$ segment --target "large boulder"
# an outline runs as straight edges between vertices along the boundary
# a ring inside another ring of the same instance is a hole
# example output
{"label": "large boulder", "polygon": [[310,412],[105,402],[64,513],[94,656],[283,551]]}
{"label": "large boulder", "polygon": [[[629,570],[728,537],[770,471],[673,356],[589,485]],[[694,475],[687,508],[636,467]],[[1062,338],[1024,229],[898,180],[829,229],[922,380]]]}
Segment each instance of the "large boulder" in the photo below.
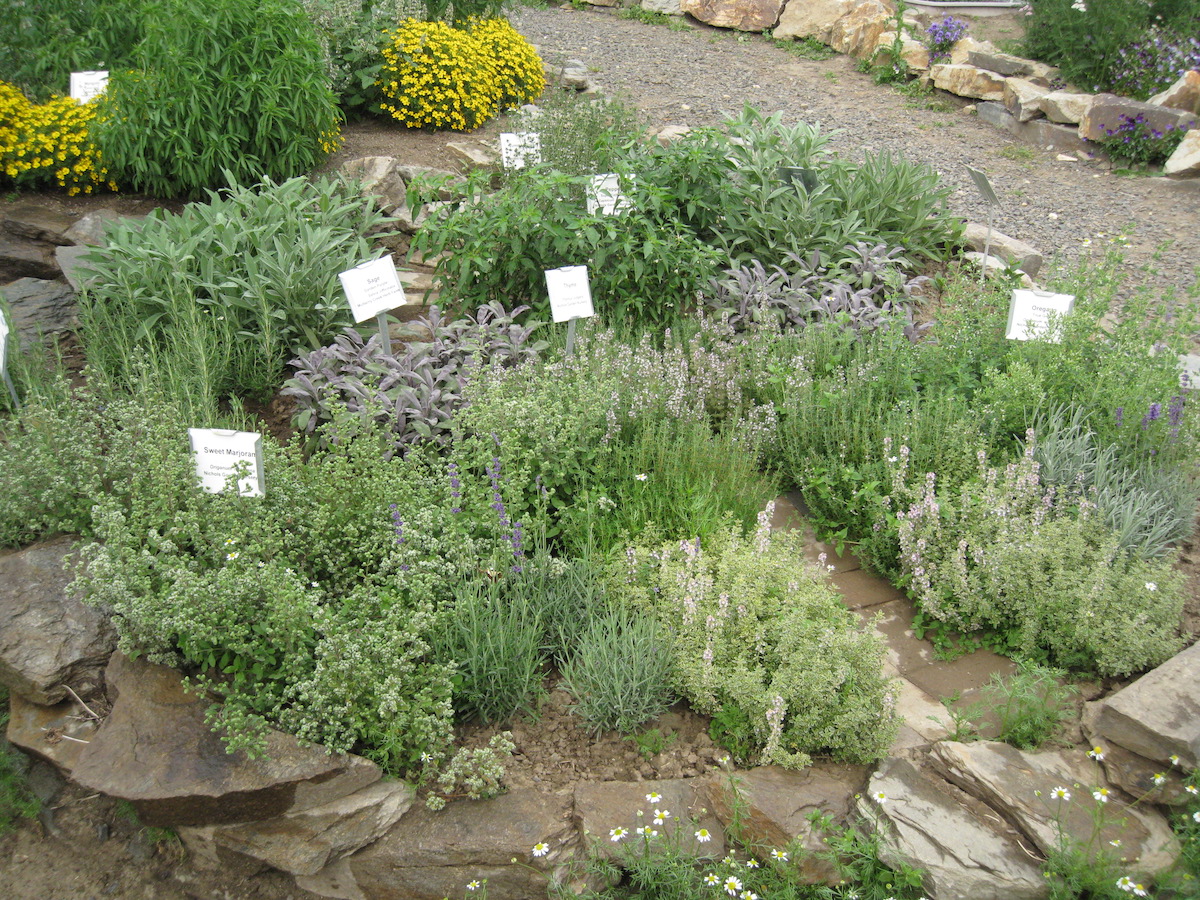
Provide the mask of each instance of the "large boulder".
{"label": "large boulder", "polygon": [[1090,730],[1098,742],[1111,742],[1167,767],[1171,766],[1171,756],[1178,757],[1180,765],[1190,769],[1200,766],[1200,644],[1194,644],[1124,688],[1104,699],[1088,706],[1088,722]]}
{"label": "large boulder", "polygon": [[682,4],[681,0],[643,0],[642,4],[642,8],[648,11],[668,15],[679,16],[683,15]]}
{"label": "large boulder", "polygon": [[67,685],[84,697],[98,694],[102,685],[102,674],[117,640],[107,616],[84,604],[67,590],[72,578],[63,565],[72,548],[73,537],[62,537],[0,556],[0,681],[17,695],[41,705],[55,705],[67,696]]}
{"label": "large boulder", "polygon": [[1008,77],[1004,83],[1003,100],[1006,110],[1020,122],[1026,122],[1042,115],[1041,100],[1050,90],[1028,79],[1017,77]]}
{"label": "large boulder", "polygon": [[880,45],[881,37],[894,19],[895,9],[884,0],[861,0],[854,8],[836,22],[830,32],[829,44],[837,51],[856,58],[869,58]]}
{"label": "large boulder", "polygon": [[[24,277],[5,285],[0,290],[8,306],[12,328],[20,337],[22,341],[36,342],[41,334],[73,330],[76,326],[76,303],[74,291],[67,285],[55,280],[62,274],[56,262],[43,271],[43,277]],[[3,269],[3,250],[0,248],[0,270]]]}
{"label": "large boulder", "polygon": [[960,96],[985,100],[1003,101],[1004,97],[1005,77],[990,71],[966,64],[940,64],[930,67],[930,76],[933,80],[935,87]]}
{"label": "large boulder", "polygon": [[1026,753],[1003,743],[987,742],[970,743],[944,742],[934,745],[930,760],[942,776],[992,808],[1004,819],[1030,838],[1044,855],[1059,848],[1064,835],[1091,858],[1108,850],[1110,841],[1118,840],[1129,871],[1152,877],[1169,869],[1178,857],[1179,847],[1165,819],[1148,808],[1131,806],[1112,793],[1099,800],[1092,792],[1108,791],[1099,766],[1081,751]]}
{"label": "large boulder", "polygon": [[736,786],[726,775],[716,774],[709,779],[709,797],[712,808],[720,819],[727,823],[740,816],[743,839],[750,846],[783,849],[796,838],[808,852],[798,863],[805,878],[811,882],[838,883],[837,873],[827,859],[812,855],[825,848],[821,835],[816,831],[809,817],[814,813],[823,813],[839,826],[845,824],[853,807],[855,795],[865,787],[868,769],[862,766],[819,761],[801,771],[793,771],[774,766],[765,766],[738,773]]}
{"label": "large boulder", "polygon": [[[490,800],[453,802],[436,812],[417,806],[384,837],[336,865],[337,880],[345,896],[362,896],[377,900],[440,900],[448,896],[463,896],[463,889],[470,881],[486,879],[489,897],[533,898],[546,896],[547,882],[566,879],[581,845],[570,817],[570,793],[551,793],[537,788],[519,789]],[[534,857],[531,850],[541,843],[549,848],[544,856]],[[299,879],[301,887],[319,883]]]}
{"label": "large boulder", "polygon": [[828,44],[834,24],[854,7],[856,0],[810,0],[810,2],[788,2],[780,16],[778,24],[771,34],[778,39],[797,39],[811,37]]}
{"label": "large boulder", "polygon": [[1169,175],[1195,175],[1200,174],[1200,129],[1191,129],[1185,135],[1183,140],[1171,156],[1164,164],[1164,174]]}
{"label": "large boulder", "polygon": [[213,700],[187,691],[177,671],[115,653],[105,675],[116,701],[108,718],[79,757],[72,777],[83,786],[132,803],[144,824],[156,826],[202,826],[268,819],[330,803],[380,780],[381,772],[375,764],[354,755],[330,753],[320,746],[303,746],[291,735],[270,731],[264,757],[252,758],[242,751],[228,754],[219,736],[205,723],[205,714]]}
{"label": "large boulder", "polygon": [[1200,117],[1193,113],[1143,102],[1110,94],[1097,94],[1086,114],[1080,119],[1079,128],[1080,136],[1088,140],[1099,141],[1115,132],[1128,120],[1136,120],[1140,115],[1146,127],[1161,132],[1173,128],[1200,127]]}
{"label": "large boulder", "polygon": [[778,20],[785,0],[682,0],[680,5],[683,12],[714,27],[729,28],[747,32],[762,32],[773,27]]}
{"label": "large boulder", "polygon": [[1048,92],[1040,99],[1040,106],[1044,115],[1052,122],[1077,125],[1088,112],[1095,98],[1093,94],[1078,93],[1062,90]]}
{"label": "large boulder", "polygon": [[1049,893],[1041,868],[1022,848],[1017,833],[994,815],[986,806],[961,793],[938,777],[923,773],[907,760],[888,759],[871,778],[868,795],[858,797],[859,819],[882,839],[882,860],[893,866],[903,863],[921,868],[925,873],[924,889],[940,900],[1038,900]]}
{"label": "large boulder", "polygon": [[[206,843],[247,856],[294,875],[313,876],[339,858],[372,843],[388,831],[412,806],[416,789],[403,781],[378,781],[362,789],[324,804],[256,822],[179,829],[181,836],[190,848]],[[212,859],[220,859],[222,854],[209,850],[199,850]]]}
{"label": "large boulder", "polygon": [[1200,114],[1200,69],[1192,69],[1182,74],[1176,82],[1164,91],[1150,98],[1148,102],[1155,105],[1171,108],[1193,113]]}

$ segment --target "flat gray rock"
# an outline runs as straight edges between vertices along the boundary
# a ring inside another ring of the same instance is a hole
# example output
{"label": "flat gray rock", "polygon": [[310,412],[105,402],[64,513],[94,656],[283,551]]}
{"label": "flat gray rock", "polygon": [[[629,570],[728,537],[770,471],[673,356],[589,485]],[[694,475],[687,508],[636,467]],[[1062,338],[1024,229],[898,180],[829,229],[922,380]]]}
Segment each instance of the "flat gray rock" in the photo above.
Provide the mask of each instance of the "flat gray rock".
{"label": "flat gray rock", "polygon": [[[1094,799],[1092,791],[1109,789],[1097,764],[1080,751],[1025,753],[1006,744],[991,742],[964,743],[944,742],[934,745],[930,759],[939,773],[971,795],[981,800],[1026,836],[1045,854],[1058,847],[1062,831],[1087,852],[1107,852],[1109,841],[1118,840],[1130,870],[1151,877],[1168,870],[1178,857],[1179,847],[1165,819],[1147,807],[1132,807],[1112,792],[1106,803]],[[1061,788],[1067,796],[1057,796]]]}
{"label": "flat gray rock", "polygon": [[1200,765],[1200,644],[1194,644],[1124,688],[1090,707],[1091,729],[1098,740],[1112,742],[1168,768],[1171,764],[1170,757],[1177,754],[1183,767],[1191,769]]}
{"label": "flat gray rock", "polygon": [[115,646],[116,636],[106,616],[83,603],[67,590],[73,576],[64,569],[64,559],[71,553],[74,537],[63,537],[0,556],[0,683],[30,702],[47,706],[57,704],[67,696],[67,684],[83,697],[99,693],[103,684],[102,673]]}
{"label": "flat gray rock", "polygon": [[[724,830],[716,815],[706,809],[709,803],[702,781],[695,779],[664,779],[651,782],[582,782],[575,788],[574,799],[575,821],[581,832],[597,836],[596,852],[611,858],[617,858],[622,847],[642,841],[636,834],[636,827],[650,827],[660,832],[660,836],[678,840],[687,852],[700,856],[724,857],[726,850]],[[653,825],[655,810],[670,812],[662,825]],[[627,833],[621,842],[613,842],[610,833],[617,828],[624,828]],[[699,828],[707,829],[712,838],[699,842],[693,834]],[[652,791],[662,798],[653,802],[647,798]]]}
{"label": "flat gray rock", "polygon": [[871,778],[868,795],[858,798],[859,819],[882,837],[885,849],[882,858],[891,865],[906,863],[926,870],[925,889],[940,900],[1039,900],[1049,893],[1040,865],[1022,848],[1018,835],[981,804],[972,802],[939,778],[925,774],[907,760],[888,759]]}
{"label": "flat gray rock", "polygon": [[9,234],[29,240],[61,245],[69,245],[73,241],[65,235],[75,222],[74,217],[51,210],[35,200],[23,200],[17,202],[0,206],[0,227]]}
{"label": "flat gray rock", "polygon": [[334,754],[317,745],[302,746],[293,736],[273,731],[268,734],[265,757],[252,759],[243,752],[227,753],[221,740],[203,720],[212,700],[186,692],[179,672],[116,653],[105,674],[116,701],[104,725],[80,755],[72,777],[87,788],[133,803],[143,824],[158,826],[201,826],[268,819],[330,803],[380,780],[381,772],[373,762],[348,754]]}
{"label": "flat gray rock", "polygon": [[[66,284],[60,281],[28,277],[6,284],[0,290],[8,304],[13,330],[24,340],[35,342],[40,334],[74,330],[76,323],[76,300],[74,291]],[[53,277],[57,277],[59,270],[55,264]]]}

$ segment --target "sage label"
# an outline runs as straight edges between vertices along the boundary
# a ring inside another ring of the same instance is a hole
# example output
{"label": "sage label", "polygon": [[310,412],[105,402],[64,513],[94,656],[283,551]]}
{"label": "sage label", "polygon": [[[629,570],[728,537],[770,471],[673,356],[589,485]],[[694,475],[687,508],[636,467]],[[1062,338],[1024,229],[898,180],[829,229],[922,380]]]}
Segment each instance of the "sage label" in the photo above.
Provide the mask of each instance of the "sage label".
{"label": "sage label", "polygon": [[356,322],[360,323],[407,303],[392,256],[388,255],[375,260],[366,262],[339,274],[339,278]]}

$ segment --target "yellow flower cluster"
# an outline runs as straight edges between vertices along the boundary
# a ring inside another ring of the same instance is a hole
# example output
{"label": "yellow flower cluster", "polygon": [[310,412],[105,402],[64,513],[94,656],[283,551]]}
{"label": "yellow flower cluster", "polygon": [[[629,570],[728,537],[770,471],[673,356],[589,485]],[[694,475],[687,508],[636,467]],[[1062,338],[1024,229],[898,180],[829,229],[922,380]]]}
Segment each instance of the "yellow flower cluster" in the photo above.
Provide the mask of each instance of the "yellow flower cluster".
{"label": "yellow flower cluster", "polygon": [[109,177],[89,136],[89,127],[96,114],[96,102],[81,104],[70,97],[56,97],[44,104],[34,105],[13,85],[0,81],[0,183],[8,182],[19,187],[63,187],[71,196],[104,188],[115,191],[118,187]]}
{"label": "yellow flower cluster", "polygon": [[407,126],[466,131],[477,127],[505,108],[537,98],[544,86],[543,66],[535,50],[505,20],[470,20],[462,30],[441,22],[424,22],[409,18],[394,31],[384,32],[388,40],[382,52],[384,61],[378,84],[386,100],[382,106],[392,117]]}

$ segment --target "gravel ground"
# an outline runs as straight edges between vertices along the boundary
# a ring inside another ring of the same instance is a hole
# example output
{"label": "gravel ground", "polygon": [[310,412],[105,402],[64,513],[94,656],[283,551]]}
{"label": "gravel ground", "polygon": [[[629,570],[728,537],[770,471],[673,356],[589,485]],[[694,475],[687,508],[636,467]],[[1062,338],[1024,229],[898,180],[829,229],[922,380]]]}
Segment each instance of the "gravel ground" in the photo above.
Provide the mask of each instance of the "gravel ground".
{"label": "gravel ground", "polygon": [[[885,151],[934,166],[954,188],[953,210],[968,220],[986,222],[987,210],[969,180],[965,163],[988,173],[1000,198],[995,228],[1069,262],[1105,247],[1118,233],[1130,236],[1126,256],[1132,283],[1186,289],[1200,278],[1200,181],[1113,175],[1107,160],[1058,162],[1056,152],[1018,142],[974,116],[969,102],[938,91],[934,110],[854,71],[854,60],[840,56],[823,62],[799,59],[759,37],[697,25],[685,31],[620,18],[609,10],[539,9],[520,7],[509,16],[518,30],[537,46],[548,63],[573,57],[586,63],[602,92],[627,99],[644,111],[653,125],[713,125],[748,103],[767,113],[782,112],[785,121],[809,120],[835,132],[831,145],[844,156],[859,157],[865,151]],[[1164,245],[1154,273],[1139,273]]]}

